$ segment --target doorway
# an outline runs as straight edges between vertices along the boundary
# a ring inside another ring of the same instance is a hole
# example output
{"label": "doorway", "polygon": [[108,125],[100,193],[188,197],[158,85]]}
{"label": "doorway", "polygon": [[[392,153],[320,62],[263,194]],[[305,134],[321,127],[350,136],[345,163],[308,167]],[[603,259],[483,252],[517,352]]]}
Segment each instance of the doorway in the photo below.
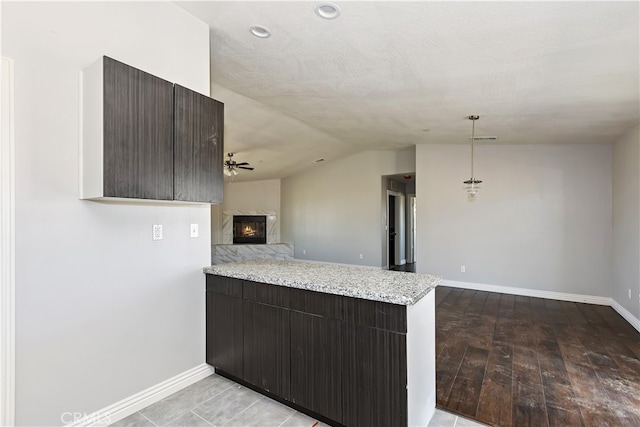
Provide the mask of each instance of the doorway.
{"label": "doorway", "polygon": [[416,215],[417,211],[416,204],[416,198],[415,194],[411,194],[413,195],[409,195],[408,216],[407,214],[409,226],[407,245],[408,246],[407,263],[414,264],[416,261]]}
{"label": "doorway", "polygon": [[386,207],[386,248],[387,250],[386,269],[395,269],[396,266],[400,266],[406,264],[405,229],[405,195],[400,192],[387,190]]}
{"label": "doorway", "polygon": [[395,213],[396,205],[396,196],[389,193],[388,198],[389,226],[388,239],[388,264],[390,269],[396,265],[396,249],[395,245],[396,231],[396,217]]}
{"label": "doorway", "polygon": [[416,272],[416,184],[415,173],[404,173],[402,174],[386,175],[382,176],[381,212],[382,226],[381,242],[382,248],[381,265],[383,269],[412,272]]}

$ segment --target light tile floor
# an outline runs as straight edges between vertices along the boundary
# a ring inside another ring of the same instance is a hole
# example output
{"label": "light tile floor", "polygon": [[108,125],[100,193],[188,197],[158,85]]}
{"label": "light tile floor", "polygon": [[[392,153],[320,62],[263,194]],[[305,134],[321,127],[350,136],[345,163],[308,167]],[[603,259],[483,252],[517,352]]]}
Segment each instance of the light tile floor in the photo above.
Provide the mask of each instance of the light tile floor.
{"label": "light tile floor", "polygon": [[[328,427],[305,415],[225,378],[214,374],[141,410],[130,416],[111,425],[113,427],[200,427],[223,426],[246,427],[252,426],[267,427],[312,427]],[[428,427],[478,427],[483,425],[441,410],[437,410]]]}

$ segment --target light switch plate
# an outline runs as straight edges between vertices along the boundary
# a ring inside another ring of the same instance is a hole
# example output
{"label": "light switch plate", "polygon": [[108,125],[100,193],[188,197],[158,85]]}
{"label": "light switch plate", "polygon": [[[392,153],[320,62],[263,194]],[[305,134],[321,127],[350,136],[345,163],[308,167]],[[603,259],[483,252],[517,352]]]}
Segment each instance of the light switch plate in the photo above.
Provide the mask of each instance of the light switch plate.
{"label": "light switch plate", "polygon": [[152,237],[154,241],[157,240],[162,240],[163,238],[163,226],[154,224],[153,227],[153,233]]}
{"label": "light switch plate", "polygon": [[190,237],[195,238],[197,238],[199,235],[199,231],[198,224],[190,224]]}

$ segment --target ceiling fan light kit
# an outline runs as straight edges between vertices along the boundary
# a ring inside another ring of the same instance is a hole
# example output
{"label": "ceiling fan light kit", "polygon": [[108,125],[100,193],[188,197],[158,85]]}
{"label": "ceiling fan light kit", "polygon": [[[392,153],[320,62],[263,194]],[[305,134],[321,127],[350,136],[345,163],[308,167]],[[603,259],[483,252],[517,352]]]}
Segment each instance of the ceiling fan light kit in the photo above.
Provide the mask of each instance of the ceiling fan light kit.
{"label": "ceiling fan light kit", "polygon": [[247,162],[236,163],[238,162],[232,160],[234,153],[228,153],[227,156],[229,157],[228,160],[224,161],[223,166],[223,172],[225,176],[234,176],[238,175],[238,169],[249,170],[254,170],[254,168],[249,166],[251,165]]}
{"label": "ceiling fan light kit", "polygon": [[468,199],[471,201],[475,200],[477,193],[479,189],[479,184],[483,182],[475,178],[474,175],[474,143],[476,139],[475,136],[475,121],[479,119],[479,115],[472,115],[467,118],[472,121],[472,126],[471,147],[471,178],[468,180],[462,182],[467,185],[466,190],[468,194]]}

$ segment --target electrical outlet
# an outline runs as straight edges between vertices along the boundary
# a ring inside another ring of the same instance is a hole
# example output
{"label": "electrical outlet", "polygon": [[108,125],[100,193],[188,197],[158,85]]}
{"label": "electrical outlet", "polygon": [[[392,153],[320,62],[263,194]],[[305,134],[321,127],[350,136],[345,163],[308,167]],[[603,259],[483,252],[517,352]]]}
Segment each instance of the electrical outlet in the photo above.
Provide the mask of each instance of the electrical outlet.
{"label": "electrical outlet", "polygon": [[157,240],[162,240],[163,238],[163,226],[154,224],[153,227],[153,235],[152,237],[154,241]]}
{"label": "electrical outlet", "polygon": [[631,290],[629,287],[628,292],[628,298],[631,299],[632,297]]}
{"label": "electrical outlet", "polygon": [[306,253],[306,249],[302,249],[304,250],[302,251],[304,256]]}
{"label": "electrical outlet", "polygon": [[460,268],[460,270],[463,274],[464,273],[466,272],[466,268],[463,264]]}
{"label": "electrical outlet", "polygon": [[190,224],[190,237],[195,238],[197,238],[199,235],[199,231],[198,224]]}
{"label": "electrical outlet", "polygon": [[359,258],[362,259],[363,259],[363,254],[359,254]]}

